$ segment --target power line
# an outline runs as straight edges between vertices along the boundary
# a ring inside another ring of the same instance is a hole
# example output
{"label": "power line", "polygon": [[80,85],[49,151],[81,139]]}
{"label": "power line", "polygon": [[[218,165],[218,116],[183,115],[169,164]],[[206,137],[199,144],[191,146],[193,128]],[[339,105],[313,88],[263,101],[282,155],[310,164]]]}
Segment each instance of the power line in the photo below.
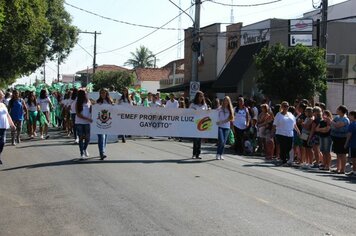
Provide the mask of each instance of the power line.
{"label": "power line", "polygon": [[174,47],[175,46],[176,46],[185,41],[185,39],[184,39],[182,40],[181,40],[178,42],[172,45],[167,48],[162,50],[159,52],[155,54],[152,55],[156,56]]}
{"label": "power line", "polygon": [[[98,52],[97,54],[103,54],[112,52],[117,51],[132,45],[146,38],[159,30],[163,27],[167,25],[173,21],[180,16],[180,15],[184,13],[182,11],[181,13],[164,24],[160,27],[147,34],[136,40],[130,43],[118,48],[102,52]],[[184,12],[190,9],[193,5],[189,6]]]}
{"label": "power line", "polygon": [[89,55],[92,57],[94,56],[91,54],[83,47],[78,43],[76,44],[82,49]]}
{"label": "power line", "polygon": [[276,0],[262,3],[250,4],[244,4],[246,5],[240,4],[229,4],[220,2],[213,0],[206,0],[206,2],[209,2],[224,6],[233,7],[255,7],[260,6],[267,5],[279,2],[283,1],[281,0]]}
{"label": "power line", "polygon": [[124,24],[130,25],[131,26],[147,28],[154,29],[171,30],[181,30],[183,29],[173,28],[167,28],[152,26],[139,24],[127,22],[125,21],[119,20],[109,17],[104,16],[94,12],[78,7],[73,5],[66,2],[63,3],[71,7],[76,9],[87,13],[101,18],[104,19],[119,23]]}

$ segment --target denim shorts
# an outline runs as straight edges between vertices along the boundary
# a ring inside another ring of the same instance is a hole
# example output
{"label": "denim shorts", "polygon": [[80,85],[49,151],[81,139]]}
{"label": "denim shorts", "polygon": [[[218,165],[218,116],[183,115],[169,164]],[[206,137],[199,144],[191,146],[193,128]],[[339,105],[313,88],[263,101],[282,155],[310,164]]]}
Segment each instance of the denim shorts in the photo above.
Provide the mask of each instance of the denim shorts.
{"label": "denim shorts", "polygon": [[346,137],[332,137],[333,142],[332,149],[335,154],[347,154],[349,150],[344,147],[346,141]]}
{"label": "denim shorts", "polygon": [[328,153],[331,152],[332,142],[332,140],[330,136],[326,136],[328,137],[320,137],[320,151],[324,153]]}

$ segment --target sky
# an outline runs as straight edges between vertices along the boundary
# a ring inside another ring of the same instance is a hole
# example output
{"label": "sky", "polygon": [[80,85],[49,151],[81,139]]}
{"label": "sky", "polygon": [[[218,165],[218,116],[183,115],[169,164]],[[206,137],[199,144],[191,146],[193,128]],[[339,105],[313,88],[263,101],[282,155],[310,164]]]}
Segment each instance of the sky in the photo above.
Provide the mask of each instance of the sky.
{"label": "sky", "polygon": [[[66,0],[67,3],[82,9],[77,9],[69,5],[64,6],[72,17],[72,24],[78,27],[80,31],[92,32],[96,31],[102,33],[97,36],[97,55],[96,60],[98,65],[111,64],[122,66],[131,57],[130,53],[135,51],[141,44],[157,55],[157,66],[161,67],[174,60],[178,59],[179,53],[183,59],[184,42],[180,44],[180,52],[178,44],[161,53],[160,52],[179,42],[179,28],[183,29],[193,26],[194,12],[194,6],[189,8],[194,0],[171,0],[185,10],[187,14],[183,13],[180,18],[181,23],[179,27],[179,17],[163,27],[175,29],[173,30],[160,29],[153,32],[155,29],[133,26],[102,18],[85,12],[86,10],[111,19],[136,24],[159,27],[178,16],[180,10],[168,0]],[[231,11],[233,11],[234,23],[241,22],[247,25],[270,18],[293,19],[301,17],[305,13],[313,10],[313,3],[318,6],[321,0],[281,0],[271,4],[258,6],[235,7],[219,5],[210,1],[203,1],[201,6],[200,23],[201,27],[216,23],[223,23],[222,32],[231,21]],[[94,35],[80,33],[78,42],[67,59],[60,66],[60,74],[74,74],[79,71],[93,66]],[[276,0],[213,0],[222,3],[240,5],[250,5],[270,2]],[[49,83],[57,77],[57,62],[46,61],[46,82]],[[34,82],[36,78],[43,79],[41,72],[44,68],[40,68],[30,75],[16,81],[21,84],[29,84]],[[336,4],[347,0],[329,0],[329,5]],[[149,33],[152,34],[137,42],[133,43]],[[184,37],[184,31],[180,30],[181,41]]]}

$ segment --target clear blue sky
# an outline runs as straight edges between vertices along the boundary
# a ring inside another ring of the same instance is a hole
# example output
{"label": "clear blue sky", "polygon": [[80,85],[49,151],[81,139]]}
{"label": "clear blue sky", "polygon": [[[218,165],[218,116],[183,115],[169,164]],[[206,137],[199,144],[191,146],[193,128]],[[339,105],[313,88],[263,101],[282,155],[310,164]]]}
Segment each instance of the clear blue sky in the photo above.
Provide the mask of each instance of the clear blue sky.
{"label": "clear blue sky", "polygon": [[[112,64],[123,66],[124,62],[130,57],[130,52],[132,52],[141,45],[146,46],[155,54],[168,47],[178,42],[178,31],[174,30],[159,30],[148,37],[128,47],[109,53],[99,53],[106,51],[122,47],[138,39],[154,30],[140,27],[136,27],[100,18],[66,5],[66,9],[72,16],[73,20],[73,24],[83,31],[97,31],[102,33],[97,38],[97,65]],[[155,26],[160,27],[179,14],[179,9],[167,0],[66,0],[67,3],[104,16],[118,20],[139,24]],[[274,18],[291,19],[299,17],[304,13],[313,10],[312,5],[312,0],[282,0],[279,2],[268,5],[255,7],[235,7],[223,6],[207,1],[202,3],[201,12],[201,27],[214,23],[230,23],[231,10],[233,8],[234,22],[242,22],[246,25],[270,18]],[[94,36],[87,34],[80,34],[78,44],[73,48],[72,52],[66,61],[60,67],[60,74],[73,74],[77,71],[91,67],[93,59],[91,55],[93,54]],[[177,46],[176,46],[157,56],[158,61],[157,65],[162,66],[173,60],[177,59]],[[230,4],[257,4],[272,1],[270,0],[216,0],[214,1]],[[46,69],[47,82],[56,77],[57,71],[56,63],[48,62]],[[181,25],[183,29],[192,26],[192,20],[185,14],[181,14]],[[40,69],[33,74],[18,81],[22,83],[34,82],[35,77],[41,78]],[[181,0],[181,7],[186,10],[191,4],[191,0]],[[178,18],[164,27],[178,28]],[[329,5],[346,1],[344,0],[329,0]],[[194,6],[186,12],[194,18]],[[183,57],[184,44],[182,42],[181,47],[181,56]],[[171,0],[178,5],[180,0]],[[181,32],[181,38],[184,39],[184,32]],[[314,0],[315,4],[321,0]]]}

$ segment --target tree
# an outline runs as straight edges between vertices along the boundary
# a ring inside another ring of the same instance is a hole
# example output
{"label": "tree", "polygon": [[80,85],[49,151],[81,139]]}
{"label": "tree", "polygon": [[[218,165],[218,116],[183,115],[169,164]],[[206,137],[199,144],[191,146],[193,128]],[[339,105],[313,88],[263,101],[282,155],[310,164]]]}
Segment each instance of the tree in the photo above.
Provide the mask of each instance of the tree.
{"label": "tree", "polygon": [[3,84],[11,84],[17,77],[31,73],[41,66],[47,58],[52,60],[58,58],[62,61],[67,57],[70,51],[74,46],[77,40],[77,28],[71,25],[71,20],[69,15],[65,10],[63,6],[63,0],[0,0],[0,79]]}
{"label": "tree", "polygon": [[290,101],[290,102],[298,98],[311,98],[318,93],[323,93],[326,89],[326,63],[324,57],[324,51],[317,48],[311,48],[300,45],[292,48],[286,48],[280,44],[277,44],[273,46],[263,48],[259,54],[255,58],[256,66],[259,71],[259,74],[257,80],[258,87],[262,92],[264,94],[276,99]]}
{"label": "tree", "polygon": [[98,91],[102,88],[107,88],[111,90],[120,91],[122,91],[124,87],[127,87],[133,84],[134,78],[133,74],[129,72],[123,71],[99,71],[94,74],[92,78],[92,82],[94,85],[94,91]]}
{"label": "tree", "polygon": [[140,48],[136,48],[136,51],[131,53],[132,58],[127,60],[125,63],[125,65],[129,65],[133,67],[134,69],[139,68],[144,68],[153,67],[155,63],[154,62],[154,56],[150,50],[144,46],[141,45]]}

